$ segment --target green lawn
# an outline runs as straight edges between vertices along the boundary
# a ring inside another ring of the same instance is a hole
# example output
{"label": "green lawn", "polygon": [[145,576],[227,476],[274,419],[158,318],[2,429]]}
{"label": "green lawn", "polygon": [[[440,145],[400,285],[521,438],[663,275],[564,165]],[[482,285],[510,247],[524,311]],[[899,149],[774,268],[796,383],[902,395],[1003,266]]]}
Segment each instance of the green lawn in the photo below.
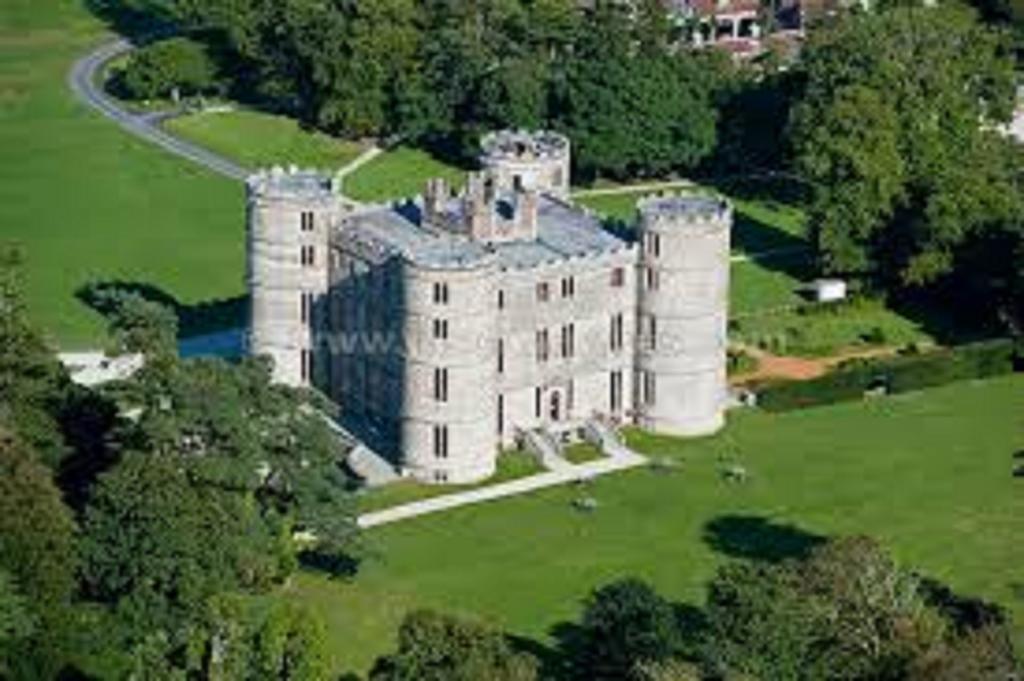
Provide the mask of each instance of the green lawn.
{"label": "green lawn", "polygon": [[504,452],[498,457],[497,471],[491,478],[482,483],[471,485],[429,485],[410,480],[404,480],[380,487],[363,491],[359,498],[359,508],[361,512],[369,512],[443,495],[477,488],[544,472],[545,470],[533,455],[523,451],[513,450]]}
{"label": "green lawn", "polygon": [[839,308],[822,308],[817,312],[791,311],[734,319],[730,339],[763,348],[774,353],[809,357],[834,355],[838,352],[881,346],[905,346],[912,343],[925,344],[937,342],[923,325],[899,315],[877,300],[858,298]]}
{"label": "green lawn", "polygon": [[108,36],[102,24],[91,16],[78,0],[4,0],[0,12],[0,241],[20,243],[27,256],[27,297],[32,314],[52,338],[64,348],[98,346],[105,337],[103,320],[75,297],[76,290],[91,282],[116,280],[153,287],[187,305],[243,294],[244,252],[244,200],[242,186],[202,171],[122,132],[119,128],[77,103],[64,85],[71,61]]}
{"label": "green lawn", "polygon": [[171,119],[165,122],[165,128],[172,133],[225,156],[248,168],[295,165],[335,171],[356,158],[362,150],[361,144],[332,137],[322,133],[304,130],[294,119],[250,110],[241,109],[227,112],[208,111]]}
{"label": "green lawn", "polygon": [[574,464],[580,464],[600,459],[604,456],[600,448],[588,442],[576,442],[564,448],[562,454],[565,459]]}
{"label": "green lawn", "polygon": [[[1022,632],[1024,606],[1019,585],[1024,584],[1024,480],[1011,478],[1012,453],[1024,445],[1019,419],[1024,410],[1024,375],[871,401],[775,415],[753,412],[735,414],[724,436],[688,443],[665,437],[632,436],[635,445],[652,454],[677,458],[682,464],[670,473],[644,469],[600,479],[586,492],[599,502],[598,510],[584,515],[571,507],[580,490],[570,486],[383,527],[366,534],[375,554],[352,581],[333,581],[314,573],[301,573],[285,594],[322,612],[328,624],[338,670],[363,670],[392,644],[397,623],[410,608],[425,606],[472,615],[524,636],[548,643],[552,626],[578,616],[581,600],[591,588],[625,575],[640,575],[674,598],[695,604],[703,602],[705,585],[718,564],[731,556],[770,554],[804,535],[869,534],[882,540],[900,560],[963,591],[993,599],[1010,608]],[[743,485],[723,483],[718,469],[721,458],[743,462],[752,477]]]}
{"label": "green lawn", "polygon": [[346,195],[359,201],[376,202],[415,196],[421,194],[427,180],[436,177],[444,177],[455,187],[461,187],[465,179],[465,172],[443,162],[420,150],[407,147],[399,147],[382,154],[344,179],[343,190]]}

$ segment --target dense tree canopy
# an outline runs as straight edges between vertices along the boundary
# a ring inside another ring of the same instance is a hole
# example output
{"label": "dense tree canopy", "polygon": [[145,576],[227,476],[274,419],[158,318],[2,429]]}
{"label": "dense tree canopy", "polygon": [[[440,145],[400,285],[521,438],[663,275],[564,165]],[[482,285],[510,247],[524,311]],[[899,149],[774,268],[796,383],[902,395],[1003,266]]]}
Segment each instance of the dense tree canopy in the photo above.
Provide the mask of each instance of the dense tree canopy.
{"label": "dense tree canopy", "polygon": [[950,4],[938,8],[897,7],[881,12],[854,16],[811,37],[805,57],[806,89],[796,109],[792,133],[799,169],[812,184],[811,227],[827,268],[834,271],[879,273],[904,284],[928,283],[952,269],[957,249],[974,234],[1019,219],[1021,212],[1018,181],[1019,153],[991,127],[1008,119],[1013,100],[1013,63],[1000,36],[977,23],[971,12]]}
{"label": "dense tree canopy", "polygon": [[928,678],[973,681],[1011,678],[1022,669],[1012,645],[1009,626],[1002,611],[989,603],[956,595],[946,587],[898,565],[875,541],[860,536],[829,541],[802,558],[773,563],[755,561],[724,564],[710,585],[707,602],[701,612],[680,617],[676,607],[638,580],[625,579],[595,591],[588,600],[576,634],[586,644],[566,647],[567,664],[583,678],[636,679],[643,681],[697,681],[701,679],[846,680],[923,681]]}
{"label": "dense tree canopy", "polygon": [[589,175],[657,174],[694,166],[711,152],[716,137],[714,59],[673,48],[670,28],[659,0],[642,0],[634,11],[618,2],[602,0],[586,11],[574,0],[381,0],[374,2],[333,2],[236,0],[169,0],[158,4],[207,41],[232,55],[228,60],[237,94],[292,112],[328,132],[350,137],[397,137],[464,162],[475,157],[480,132],[500,127],[552,127],[571,133],[579,150],[579,167]]}
{"label": "dense tree canopy", "polygon": [[0,418],[17,434],[21,441],[51,465],[56,465],[68,452],[61,434],[60,415],[70,387],[67,375],[42,337],[30,323],[23,297],[22,258],[20,252],[12,248],[0,246]]}
{"label": "dense tree canopy", "polygon": [[74,542],[74,521],[53,481],[52,471],[38,461],[37,455],[16,441],[0,419],[0,579],[0,630],[0,669],[15,679],[47,678],[59,671],[64,660],[71,602],[75,589],[76,556]]}
{"label": "dense tree canopy", "polygon": [[680,652],[682,640],[679,624],[672,605],[658,594],[646,583],[633,579],[624,579],[596,590],[587,600],[581,622],[577,641],[573,644],[574,670],[579,679],[610,680],[641,679],[641,671],[653,664],[664,663]]}
{"label": "dense tree canopy", "polygon": [[187,38],[172,38],[143,47],[135,52],[119,77],[117,84],[130,97],[144,99],[168,97],[175,93],[182,95],[209,94],[221,88],[217,66],[206,45]]}
{"label": "dense tree canopy", "polygon": [[479,624],[428,611],[419,611],[408,614],[399,631],[397,652],[378,659],[369,677],[373,681],[476,681],[484,678],[490,681],[533,681],[537,676],[537,662],[532,656],[514,651],[502,634]]}

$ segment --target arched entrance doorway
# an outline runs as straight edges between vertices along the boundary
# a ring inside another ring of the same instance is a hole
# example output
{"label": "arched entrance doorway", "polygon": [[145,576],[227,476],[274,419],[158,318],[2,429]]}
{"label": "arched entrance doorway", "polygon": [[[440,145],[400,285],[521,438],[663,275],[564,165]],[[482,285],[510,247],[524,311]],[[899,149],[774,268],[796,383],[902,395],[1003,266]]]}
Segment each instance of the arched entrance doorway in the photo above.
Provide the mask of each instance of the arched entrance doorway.
{"label": "arched entrance doorway", "polygon": [[558,390],[552,390],[550,397],[550,405],[549,416],[551,421],[555,423],[559,422],[562,418],[562,405],[561,392]]}

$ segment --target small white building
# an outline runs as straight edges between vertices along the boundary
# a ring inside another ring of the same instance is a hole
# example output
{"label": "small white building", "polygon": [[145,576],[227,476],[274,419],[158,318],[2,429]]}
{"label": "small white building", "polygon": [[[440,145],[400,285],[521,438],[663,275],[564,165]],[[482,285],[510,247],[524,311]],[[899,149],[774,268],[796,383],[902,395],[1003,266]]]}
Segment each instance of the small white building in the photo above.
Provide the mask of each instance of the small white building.
{"label": "small white building", "polygon": [[815,301],[821,303],[836,302],[841,301],[846,299],[848,294],[848,287],[845,280],[834,278],[825,278],[816,280],[812,283],[811,288],[813,295]]}

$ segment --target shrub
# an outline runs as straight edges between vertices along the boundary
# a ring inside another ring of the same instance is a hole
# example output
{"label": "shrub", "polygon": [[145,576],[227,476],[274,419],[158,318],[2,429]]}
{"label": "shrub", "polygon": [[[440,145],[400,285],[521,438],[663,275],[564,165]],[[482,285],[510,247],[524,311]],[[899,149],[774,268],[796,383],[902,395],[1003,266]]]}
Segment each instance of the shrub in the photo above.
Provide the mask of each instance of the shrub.
{"label": "shrub", "polygon": [[128,97],[138,99],[154,98],[169,95],[176,89],[182,94],[199,94],[217,91],[221,87],[217,66],[206,46],[194,40],[179,37],[153,43],[136,51],[117,81],[118,88]]}
{"label": "shrub", "polygon": [[730,349],[727,354],[727,367],[729,375],[736,375],[750,373],[757,370],[759,362],[755,357],[744,351],[735,349]]}
{"label": "shrub", "polygon": [[947,384],[957,381],[989,377],[1012,372],[1014,368],[1014,344],[1008,340],[996,340],[929,352],[924,354],[910,354],[884,359],[858,359],[843,363],[836,371],[814,380],[780,382],[763,386],[759,392],[758,404],[767,411],[778,412],[799,408],[859,399],[870,389],[882,386],[888,393],[900,393]]}

